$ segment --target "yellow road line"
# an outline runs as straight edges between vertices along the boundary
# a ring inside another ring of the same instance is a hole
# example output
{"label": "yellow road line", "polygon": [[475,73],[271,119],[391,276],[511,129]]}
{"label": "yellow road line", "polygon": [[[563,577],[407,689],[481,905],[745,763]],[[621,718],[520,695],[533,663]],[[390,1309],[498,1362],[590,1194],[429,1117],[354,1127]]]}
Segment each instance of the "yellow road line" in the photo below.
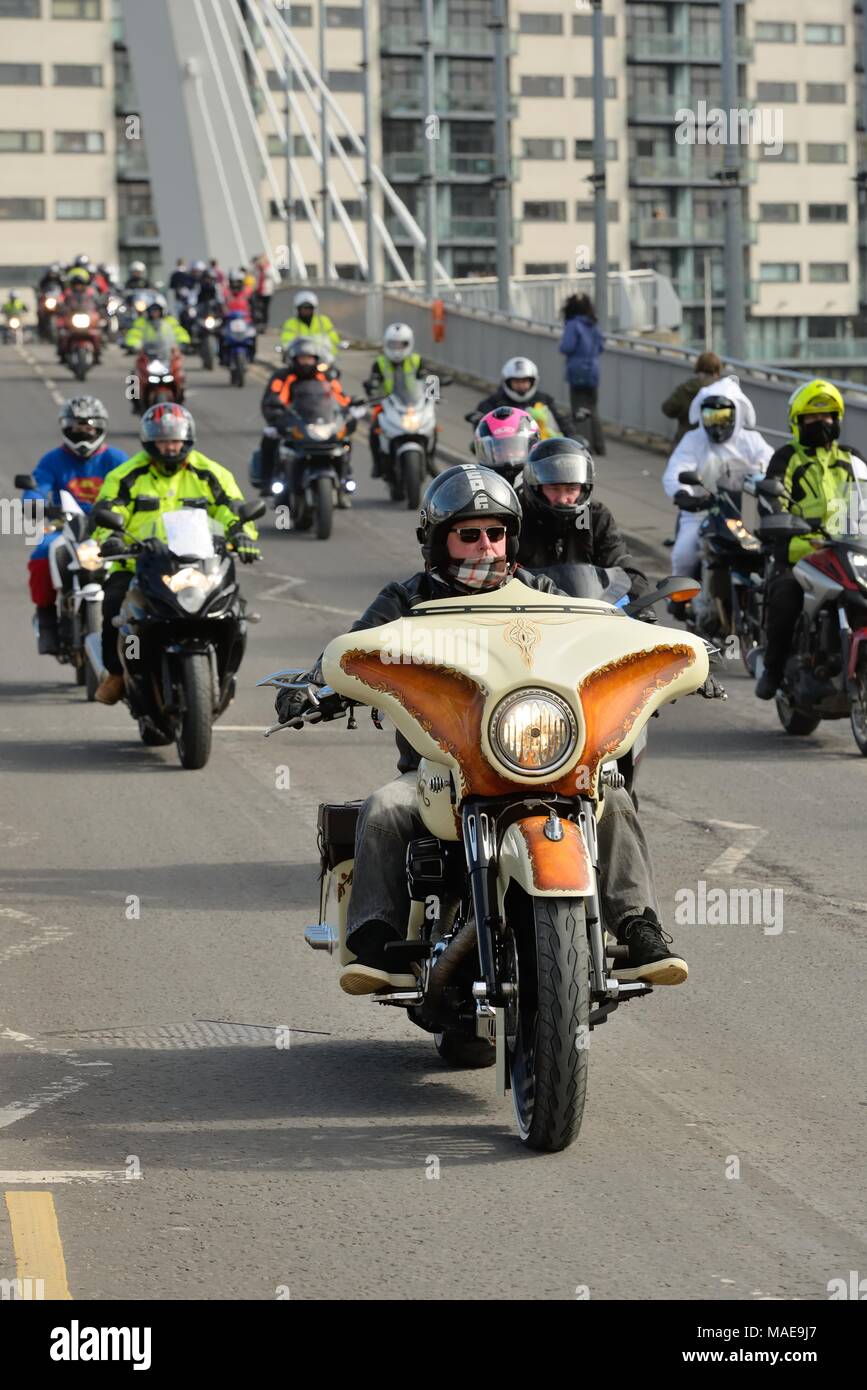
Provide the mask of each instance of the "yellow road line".
{"label": "yellow road line", "polygon": [[42,1281],[45,1300],[71,1300],[63,1251],[52,1193],[45,1192],[24,1192],[6,1191],[5,1200],[10,1217],[12,1237],[16,1260],[18,1280]]}

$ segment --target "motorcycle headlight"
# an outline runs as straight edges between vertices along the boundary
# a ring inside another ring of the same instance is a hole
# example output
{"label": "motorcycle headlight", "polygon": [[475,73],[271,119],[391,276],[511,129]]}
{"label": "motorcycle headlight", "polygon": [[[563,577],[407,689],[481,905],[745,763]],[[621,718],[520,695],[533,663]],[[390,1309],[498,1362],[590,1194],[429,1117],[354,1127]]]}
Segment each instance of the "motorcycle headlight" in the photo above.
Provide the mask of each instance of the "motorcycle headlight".
{"label": "motorcycle headlight", "polygon": [[134,301],[133,306],[137,313],[142,314],[144,313],[146,306],[146,301],[142,299]]}
{"label": "motorcycle headlight", "polygon": [[498,704],[492,715],[489,728],[490,743],[498,758],[508,767],[518,772],[548,774],[564,764],[575,752],[578,736],[577,721],[569,706],[559,697],[551,692],[537,689],[522,689],[508,696]]}
{"label": "motorcycle headlight", "polygon": [[45,308],[52,310],[57,307],[57,302],[56,298],[52,297],[47,297],[45,300]]}
{"label": "motorcycle headlight", "polygon": [[76,552],[78,564],[85,570],[92,571],[101,569],[105,563],[101,557],[98,543],[93,538],[78,544]]}
{"label": "motorcycle headlight", "polygon": [[411,432],[416,432],[419,427],[419,418],[414,410],[409,410],[402,416],[402,424],[405,429]]}
{"label": "motorcycle headlight", "polygon": [[280,495],[284,490],[284,483],[278,479],[271,483],[271,491],[273,495]]}
{"label": "motorcycle headlight", "polygon": [[11,317],[9,320],[9,327],[12,329],[17,329],[20,325],[20,320],[16,317]]}
{"label": "motorcycle headlight", "polygon": [[115,299],[110,299],[107,304],[107,312],[110,317],[114,316],[117,312],[120,306],[119,302]]}
{"label": "motorcycle headlight", "polygon": [[760,541],[747,531],[742,520],[735,518],[726,518],[726,525],[729,531],[733,534],[744,549],[753,550],[758,550],[762,547]]}
{"label": "motorcycle headlight", "polygon": [[187,566],[170,575],[164,574],[162,577],[165,584],[177,597],[179,603],[187,612],[195,612],[202,606],[208,593],[213,589],[217,581],[218,574],[208,575],[195,568]]}
{"label": "motorcycle headlight", "polygon": [[207,317],[204,321],[204,325],[207,330],[213,330],[216,325],[216,320],[212,317]]}
{"label": "motorcycle headlight", "polygon": [[326,440],[330,438],[335,434],[336,426],[335,422],[326,423],[312,422],[307,425],[308,432],[312,438],[319,440]]}
{"label": "motorcycle headlight", "polygon": [[856,551],[850,551],[848,556],[853,573],[855,577],[862,587],[867,588],[867,554]]}
{"label": "motorcycle headlight", "polygon": [[246,335],[248,325],[244,322],[240,320],[233,320],[229,326],[231,333],[237,336],[242,336]]}
{"label": "motorcycle headlight", "polygon": [[71,323],[74,328],[83,329],[90,327],[90,316],[85,313],[76,313],[72,315]]}

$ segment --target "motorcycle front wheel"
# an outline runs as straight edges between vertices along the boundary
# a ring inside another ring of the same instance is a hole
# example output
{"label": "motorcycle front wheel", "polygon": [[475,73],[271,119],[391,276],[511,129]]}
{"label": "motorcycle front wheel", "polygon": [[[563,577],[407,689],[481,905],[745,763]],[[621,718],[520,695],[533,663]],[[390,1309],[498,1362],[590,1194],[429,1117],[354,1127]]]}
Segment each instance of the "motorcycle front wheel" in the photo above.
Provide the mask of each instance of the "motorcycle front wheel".
{"label": "motorcycle front wheel", "polygon": [[210,335],[206,334],[202,339],[200,353],[202,365],[205,370],[209,371],[213,370],[214,362],[213,346],[211,340]]}
{"label": "motorcycle front wheel", "polygon": [[776,696],[776,706],[779,719],[784,731],[791,736],[807,736],[815,731],[821,721],[819,717],[810,715],[795,708],[786,694],[782,693]]}
{"label": "motorcycle front wheel", "polygon": [[855,742],[862,756],[867,756],[867,653],[862,648],[859,654],[855,674],[849,686],[850,708],[850,722]]}
{"label": "motorcycle front wheel", "polygon": [[544,1152],[560,1152],[577,1139],[583,1117],[589,1061],[590,967],[584,899],[532,898],[514,888],[507,905],[504,978],[512,985],[511,1003],[506,1010],[506,1042],[514,1110],[519,1136],[528,1148]]}
{"label": "motorcycle front wheel", "polygon": [[182,767],[189,770],[198,770],[206,765],[210,753],[212,737],[212,681],[210,661],[205,653],[193,653],[184,656],[180,667],[183,701],[183,710],[176,742],[178,754]]}
{"label": "motorcycle front wheel", "polygon": [[333,487],[332,480],[328,477],[321,477],[316,480],[316,526],[318,539],[326,540],[331,536],[333,521]]}
{"label": "motorcycle front wheel", "polygon": [[86,379],[87,373],[89,366],[89,358],[84,348],[79,348],[74,351],[71,364],[73,373],[77,380],[82,381]]}
{"label": "motorcycle front wheel", "polygon": [[[86,635],[101,632],[102,624],[102,603],[87,603],[86,608]],[[99,683],[99,678],[88,656],[84,652],[83,661],[85,674],[84,681],[88,702],[94,702],[96,690]]]}
{"label": "motorcycle front wheel", "polygon": [[407,450],[403,453],[402,461],[403,493],[406,499],[406,505],[408,510],[417,510],[419,506],[423,465],[421,450]]}

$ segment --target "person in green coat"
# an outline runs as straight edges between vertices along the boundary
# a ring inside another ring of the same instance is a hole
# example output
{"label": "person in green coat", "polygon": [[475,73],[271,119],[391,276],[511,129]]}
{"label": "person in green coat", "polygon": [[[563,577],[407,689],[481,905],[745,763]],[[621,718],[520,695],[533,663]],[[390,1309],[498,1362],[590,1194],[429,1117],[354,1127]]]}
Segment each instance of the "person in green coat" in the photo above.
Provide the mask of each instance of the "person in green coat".
{"label": "person in green coat", "polygon": [[661,409],[664,415],[677,421],[677,428],[672,441],[672,448],[676,445],[687,431],[695,427],[689,420],[689,411],[691,403],[698,391],[721,377],[723,368],[720,358],[714,352],[702,352],[696,360],[694,374],[677,386],[662,404]]}

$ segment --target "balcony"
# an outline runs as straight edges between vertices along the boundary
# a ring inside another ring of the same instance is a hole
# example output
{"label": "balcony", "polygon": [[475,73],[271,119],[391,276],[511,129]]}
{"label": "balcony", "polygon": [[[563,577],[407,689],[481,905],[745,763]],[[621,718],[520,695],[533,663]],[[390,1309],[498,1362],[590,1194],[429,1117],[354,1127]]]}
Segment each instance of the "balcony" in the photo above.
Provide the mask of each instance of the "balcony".
{"label": "balcony", "polygon": [[[705,288],[703,280],[673,280],[676,293],[685,307],[692,307],[704,305],[705,300]],[[712,287],[712,304],[725,303],[726,291],[724,284],[714,280]],[[758,285],[752,281],[747,281],[744,287],[746,304],[755,304],[758,300]]]}
{"label": "balcony", "polygon": [[131,79],[117,81],[115,85],[114,98],[114,106],[116,115],[123,115],[131,113],[138,113],[140,109],[136,88]]}
{"label": "balcony", "polygon": [[[496,244],[496,218],[492,216],[476,217],[453,216],[439,212],[437,219],[437,238],[439,243],[466,243]],[[394,214],[387,214],[385,221],[386,229],[397,243],[405,243],[410,240],[407,230]],[[522,226],[520,219],[512,219],[510,226],[511,241],[514,245],[520,242]],[[424,234],[425,226],[423,210],[414,214]]]}
{"label": "balcony", "polygon": [[[632,218],[630,222],[630,240],[637,245],[676,245],[723,244],[725,239],[725,220],[721,209],[720,216],[713,220],[665,217],[655,218]],[[755,224],[745,224],[742,229],[744,242],[754,243],[757,235]]]}
{"label": "balcony", "polygon": [[149,171],[145,149],[142,140],[119,143],[117,151],[117,174],[120,179],[149,180]]}
{"label": "balcony", "polygon": [[129,214],[121,214],[118,220],[118,232],[119,244],[126,247],[145,246],[159,246],[159,232],[157,224],[152,215],[148,216]]}
{"label": "balcony", "polygon": [[[437,149],[436,174],[438,179],[445,181],[466,179],[470,181],[489,181],[495,176],[496,162],[493,154],[473,154],[453,153]],[[426,174],[426,155],[424,151],[386,153],[383,157],[383,167],[386,177],[400,181],[406,179],[417,180]],[[510,178],[517,179],[520,174],[520,161],[514,157],[509,160]]]}
{"label": "balcony", "polygon": [[[435,93],[434,110],[441,120],[455,116],[480,115],[492,122],[495,118],[495,95],[493,90],[478,93],[466,92],[456,92],[438,89]],[[381,98],[382,113],[388,117],[419,117],[423,110],[423,89],[421,83],[406,88],[383,90]],[[518,111],[517,98],[509,99],[508,114],[514,118]]]}
{"label": "balcony", "polygon": [[[677,35],[672,32],[646,35],[632,35],[627,42],[627,61],[641,63],[667,62],[676,63],[707,63],[720,66],[720,42],[718,38],[705,38]],[[736,55],[739,62],[753,61],[754,47],[751,41],[739,37],[736,41]]]}
{"label": "balcony", "polygon": [[[711,160],[693,158],[686,154],[679,156],[638,157],[629,164],[629,182],[638,186],[681,185],[711,187],[720,187],[719,173],[724,169],[722,158]],[[757,176],[757,160],[742,160],[740,168],[740,183],[754,183]]]}
{"label": "balcony", "polygon": [[[434,51],[438,54],[453,54],[461,56],[494,57],[494,34],[492,29],[435,24],[433,30]],[[423,24],[418,23],[407,25],[391,25],[380,33],[380,53],[408,53],[417,54],[423,39]],[[509,57],[517,53],[517,34],[513,31],[506,31],[506,52]]]}

